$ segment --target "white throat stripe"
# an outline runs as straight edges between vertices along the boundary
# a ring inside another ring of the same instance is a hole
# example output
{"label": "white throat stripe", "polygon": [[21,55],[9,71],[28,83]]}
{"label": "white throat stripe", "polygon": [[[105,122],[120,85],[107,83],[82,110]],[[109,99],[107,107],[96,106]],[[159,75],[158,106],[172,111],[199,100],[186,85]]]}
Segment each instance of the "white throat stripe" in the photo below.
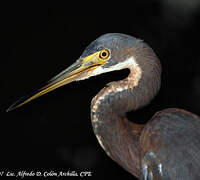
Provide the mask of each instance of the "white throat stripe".
{"label": "white throat stripe", "polygon": [[123,62],[117,64],[108,68],[104,68],[100,67],[96,68],[91,75],[92,76],[94,76],[108,72],[119,70],[120,70],[131,67],[131,66],[138,65],[135,60],[134,57],[131,57],[127,59]]}

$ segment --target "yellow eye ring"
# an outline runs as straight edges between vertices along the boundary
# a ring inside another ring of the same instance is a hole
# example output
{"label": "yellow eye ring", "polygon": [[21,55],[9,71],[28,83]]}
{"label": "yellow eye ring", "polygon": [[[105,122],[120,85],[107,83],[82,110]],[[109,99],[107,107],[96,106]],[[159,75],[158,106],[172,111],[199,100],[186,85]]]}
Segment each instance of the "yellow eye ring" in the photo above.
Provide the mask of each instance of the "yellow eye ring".
{"label": "yellow eye ring", "polygon": [[104,49],[100,51],[99,58],[102,59],[107,59],[110,55],[110,54],[109,50],[105,49]]}

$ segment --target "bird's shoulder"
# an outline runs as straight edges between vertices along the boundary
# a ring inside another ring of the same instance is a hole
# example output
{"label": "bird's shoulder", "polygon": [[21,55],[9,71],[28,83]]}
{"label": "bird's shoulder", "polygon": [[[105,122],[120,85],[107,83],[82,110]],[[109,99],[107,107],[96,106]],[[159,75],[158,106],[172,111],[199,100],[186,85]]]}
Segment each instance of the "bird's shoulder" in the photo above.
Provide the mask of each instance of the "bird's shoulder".
{"label": "bird's shoulder", "polygon": [[182,179],[187,180],[200,179],[200,171],[199,173],[200,165],[200,117],[194,114],[184,110],[173,108],[169,108],[171,109],[166,109],[155,114],[149,122],[144,128],[142,132],[140,140],[141,146],[142,171],[143,179],[160,179],[162,176],[162,179],[171,179],[173,178],[177,180]]}

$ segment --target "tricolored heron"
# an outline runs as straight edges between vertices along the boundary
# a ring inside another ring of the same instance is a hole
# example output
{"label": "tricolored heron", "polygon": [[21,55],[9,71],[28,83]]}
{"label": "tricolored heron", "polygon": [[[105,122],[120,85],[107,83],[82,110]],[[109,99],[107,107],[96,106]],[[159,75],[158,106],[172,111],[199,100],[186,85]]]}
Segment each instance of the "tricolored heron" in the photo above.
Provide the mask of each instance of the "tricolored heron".
{"label": "tricolored heron", "polygon": [[149,122],[145,125],[138,124],[130,122],[126,117],[126,112],[137,109],[146,105],[152,100],[159,90],[161,82],[161,65],[159,60],[153,50],[143,41],[128,35],[116,33],[110,33],[101,36],[91,43],[76,62],[49,81],[47,85],[40,89],[36,92],[22,98],[11,106],[8,111],[17,108],[38,97],[59,87],[76,80],[81,80],[107,72],[128,68],[130,71],[128,77],[123,80],[109,83],[92,99],[91,108],[91,119],[94,132],[101,146],[110,157],[128,171],[138,178],[145,180],[195,180],[200,179],[200,118],[193,114],[184,110],[172,108],[157,112]]}

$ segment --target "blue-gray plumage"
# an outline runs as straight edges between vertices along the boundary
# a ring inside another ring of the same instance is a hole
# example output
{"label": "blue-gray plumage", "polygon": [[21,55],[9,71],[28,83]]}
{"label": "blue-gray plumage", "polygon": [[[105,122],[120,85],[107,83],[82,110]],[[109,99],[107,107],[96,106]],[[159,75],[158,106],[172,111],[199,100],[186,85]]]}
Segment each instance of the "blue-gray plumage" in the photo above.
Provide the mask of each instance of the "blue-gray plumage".
{"label": "blue-gray plumage", "polygon": [[[191,113],[180,109],[172,108],[170,109],[166,109],[160,112],[157,112],[144,128],[142,132],[141,139],[141,145],[142,149],[141,154],[142,158],[143,170],[146,163],[148,166],[148,170],[157,176],[162,177],[161,179],[164,180],[172,179],[195,180],[200,179],[200,171],[199,173],[200,165],[200,121],[199,117]],[[157,170],[152,166],[155,164],[157,165]],[[159,169],[162,169],[162,173],[159,174]],[[151,156],[148,154],[154,154]]]}
{"label": "blue-gray plumage", "polygon": [[93,98],[91,105],[91,119],[94,132],[101,146],[110,157],[128,171],[138,178],[144,180],[200,180],[200,117],[181,109],[167,109],[156,113],[150,121],[145,125],[138,124],[130,122],[126,117],[126,112],[140,108],[148,104],[152,100],[159,90],[161,82],[161,65],[159,60],[154,52],[145,42],[128,35],[116,33],[110,33],[101,36],[91,43],[84,51],[78,60],[71,66],[50,80],[47,85],[32,94],[21,99],[11,106],[8,111],[16,108],[52,90],[76,80],[81,80],[104,73],[111,71],[124,69],[126,68],[130,70],[128,77],[123,80],[109,83]]}

